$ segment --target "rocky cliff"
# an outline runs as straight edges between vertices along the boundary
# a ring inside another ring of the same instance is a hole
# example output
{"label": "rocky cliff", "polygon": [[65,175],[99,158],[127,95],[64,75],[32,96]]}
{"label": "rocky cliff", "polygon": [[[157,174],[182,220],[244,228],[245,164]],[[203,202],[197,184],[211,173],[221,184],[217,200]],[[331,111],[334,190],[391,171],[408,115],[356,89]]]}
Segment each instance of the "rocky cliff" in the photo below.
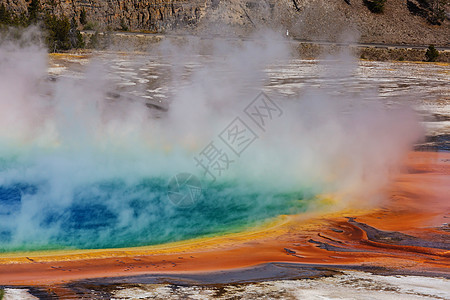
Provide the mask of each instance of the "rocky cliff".
{"label": "rocky cliff", "polygon": [[[423,15],[425,0],[387,0],[382,14],[371,13],[365,4],[366,0],[142,0],[41,0],[43,10],[70,17],[80,20],[82,9],[86,12],[87,21],[92,25],[96,25],[101,29],[108,29],[128,28],[132,30],[143,30],[159,32],[167,32],[180,29],[219,34],[245,35],[256,28],[269,27],[284,31],[289,30],[291,35],[302,39],[335,41],[345,39],[350,35],[362,42],[396,44],[432,44],[449,47],[450,22],[448,18],[449,4],[443,6],[447,16],[440,25],[430,24]],[[27,11],[26,0],[0,0],[0,3],[5,3],[9,9],[18,13]],[[422,16],[416,11],[414,7],[422,9]]]}
{"label": "rocky cliff", "polygon": [[426,12],[426,4],[428,0],[387,0],[384,6],[384,12],[380,14],[372,13],[366,5],[367,0],[230,0],[217,0],[215,8],[209,8],[199,25],[210,29],[219,24],[227,24],[226,30],[241,33],[255,28],[267,26],[284,31],[289,30],[289,35],[308,40],[322,40],[331,41],[358,40],[364,43],[402,44],[416,44],[427,45],[432,44],[449,47],[450,37],[449,4],[443,5],[443,9],[447,12],[447,17],[442,21],[441,25],[431,24],[424,15],[418,14],[412,7],[425,7],[422,11]]}
{"label": "rocky cliff", "polygon": [[[57,15],[63,15],[80,20],[81,12],[85,10],[87,21],[92,25],[101,29],[115,29],[125,27],[136,30],[163,31],[192,26],[198,22],[206,7],[206,0],[128,0],[40,0],[41,6],[43,12],[49,11]],[[19,14],[27,11],[27,1],[23,0],[0,0],[0,3],[5,3],[9,9]]]}

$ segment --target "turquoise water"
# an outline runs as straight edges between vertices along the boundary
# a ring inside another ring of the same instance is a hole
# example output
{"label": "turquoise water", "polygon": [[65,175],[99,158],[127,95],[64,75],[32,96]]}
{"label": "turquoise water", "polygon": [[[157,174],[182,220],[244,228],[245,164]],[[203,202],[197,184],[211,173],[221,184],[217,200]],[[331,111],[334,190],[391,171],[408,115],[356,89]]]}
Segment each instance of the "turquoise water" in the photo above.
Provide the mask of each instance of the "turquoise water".
{"label": "turquoise water", "polygon": [[[51,197],[49,183],[44,181],[37,183],[17,182],[0,186],[0,216],[2,220],[0,230],[0,252],[31,250],[76,248],[84,249],[126,247],[158,244],[203,236],[207,236],[239,231],[250,226],[256,225],[281,214],[293,214],[306,210],[305,194],[301,191],[283,192],[260,190],[234,182],[204,183],[203,193],[191,207],[177,207],[170,202],[167,196],[167,185],[169,178],[154,177],[156,178],[143,178],[135,182],[119,179],[94,182],[75,187],[71,194],[71,198],[67,205],[58,205],[47,199]],[[22,218],[27,209],[26,205],[39,205],[34,213],[27,214],[27,219]],[[29,226],[24,226],[19,222],[29,222]],[[24,233],[22,227],[29,231]]]}

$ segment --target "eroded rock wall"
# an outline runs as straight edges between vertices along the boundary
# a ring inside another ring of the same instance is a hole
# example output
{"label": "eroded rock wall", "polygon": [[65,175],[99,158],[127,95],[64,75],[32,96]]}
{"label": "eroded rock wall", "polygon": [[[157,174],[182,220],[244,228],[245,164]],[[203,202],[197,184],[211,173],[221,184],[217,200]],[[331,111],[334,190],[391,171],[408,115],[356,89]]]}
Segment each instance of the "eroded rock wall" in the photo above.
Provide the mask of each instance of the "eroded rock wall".
{"label": "eroded rock wall", "polygon": [[[386,2],[383,14],[372,14],[362,0],[197,0],[52,0],[41,0],[43,9],[70,17],[75,16],[79,21],[81,10],[86,10],[88,24],[99,30],[128,28],[132,30],[145,30],[157,32],[166,32],[178,29],[192,29],[200,34],[239,35],[245,36],[259,29],[271,28],[298,38],[308,40],[322,40],[339,42],[352,40],[367,43],[425,45],[432,44],[449,47],[450,18],[445,19],[441,25],[432,25],[423,17],[411,11],[408,0],[390,0]],[[19,13],[27,10],[26,0],[0,0],[0,3],[6,3],[9,9]],[[447,6],[447,14],[450,8]]]}
{"label": "eroded rock wall", "polygon": [[[87,20],[92,25],[103,28],[117,29],[125,26],[131,29],[139,30],[162,31],[175,29],[180,27],[193,26],[199,21],[206,8],[208,0],[108,0],[99,1],[93,0],[41,0],[41,6],[43,11],[51,11],[58,15],[64,15],[79,20],[82,10],[85,9]],[[0,0],[0,3],[5,3],[9,9],[19,14],[27,11],[27,2],[24,0]]]}

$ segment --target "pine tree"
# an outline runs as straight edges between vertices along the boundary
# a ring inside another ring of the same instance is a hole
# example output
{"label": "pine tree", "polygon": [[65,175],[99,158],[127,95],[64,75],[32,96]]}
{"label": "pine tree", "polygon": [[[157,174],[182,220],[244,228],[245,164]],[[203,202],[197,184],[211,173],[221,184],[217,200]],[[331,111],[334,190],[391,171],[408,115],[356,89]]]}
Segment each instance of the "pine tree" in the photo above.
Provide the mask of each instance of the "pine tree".
{"label": "pine tree", "polygon": [[364,0],[364,3],[372,13],[383,13],[384,11],[384,7],[386,0]]}
{"label": "pine tree", "polygon": [[0,6],[0,24],[9,25],[10,25],[12,20],[9,12],[6,8],[3,2]]}
{"label": "pine tree", "polygon": [[29,23],[35,23],[37,20],[37,18],[41,8],[39,0],[31,0],[31,1],[28,8],[28,13]]}
{"label": "pine tree", "polygon": [[81,11],[80,16],[80,20],[79,18],[80,24],[85,25],[87,22],[87,18],[85,9],[83,8]]}
{"label": "pine tree", "polygon": [[430,45],[427,50],[425,55],[428,62],[435,62],[439,55],[439,53],[437,49],[435,49],[434,45]]}

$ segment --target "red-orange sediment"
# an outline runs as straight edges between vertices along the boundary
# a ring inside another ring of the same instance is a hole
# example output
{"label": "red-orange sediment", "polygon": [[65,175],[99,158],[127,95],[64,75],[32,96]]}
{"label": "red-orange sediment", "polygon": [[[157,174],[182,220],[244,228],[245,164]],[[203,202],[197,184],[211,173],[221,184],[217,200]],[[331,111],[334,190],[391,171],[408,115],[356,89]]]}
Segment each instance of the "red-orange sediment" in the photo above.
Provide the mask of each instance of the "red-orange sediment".
{"label": "red-orange sediment", "polygon": [[[399,176],[391,186],[389,201],[379,208],[363,211],[346,211],[334,213],[285,217],[285,221],[262,229],[244,233],[209,239],[203,239],[155,247],[86,251],[35,253],[0,256],[0,285],[54,285],[85,278],[125,276],[154,273],[175,273],[222,270],[249,266],[270,262],[293,262],[306,264],[375,266],[435,272],[448,272],[450,265],[448,246],[450,228],[447,224],[450,220],[450,153],[420,152],[412,152],[407,159],[405,172]],[[364,224],[386,232],[399,232],[418,239],[401,235],[378,233],[372,240]]]}

